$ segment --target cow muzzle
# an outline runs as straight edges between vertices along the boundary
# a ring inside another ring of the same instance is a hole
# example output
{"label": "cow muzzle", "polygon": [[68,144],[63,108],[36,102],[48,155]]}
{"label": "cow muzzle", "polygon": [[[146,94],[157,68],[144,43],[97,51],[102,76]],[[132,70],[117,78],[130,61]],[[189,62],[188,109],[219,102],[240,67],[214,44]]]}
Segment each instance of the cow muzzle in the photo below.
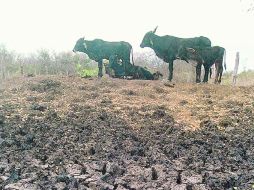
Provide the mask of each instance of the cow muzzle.
{"label": "cow muzzle", "polygon": [[76,50],[75,49],[71,50],[75,53],[76,53]]}

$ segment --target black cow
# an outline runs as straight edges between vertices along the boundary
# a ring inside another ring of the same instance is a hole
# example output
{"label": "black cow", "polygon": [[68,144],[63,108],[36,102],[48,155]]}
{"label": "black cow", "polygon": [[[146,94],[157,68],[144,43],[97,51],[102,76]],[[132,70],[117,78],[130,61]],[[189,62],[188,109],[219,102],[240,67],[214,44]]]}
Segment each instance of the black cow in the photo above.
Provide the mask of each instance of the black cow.
{"label": "black cow", "polygon": [[[208,38],[203,36],[191,38],[180,38],[172,36],[167,35],[165,36],[157,36],[155,33],[157,29],[157,26],[154,30],[146,33],[140,45],[141,48],[148,47],[152,48],[155,52],[158,57],[162,59],[166,62],[169,63],[169,73],[168,80],[171,81],[173,77],[173,61],[177,59],[179,50],[183,47],[193,47],[197,46],[202,47],[211,47],[211,42]],[[182,59],[186,60],[186,58],[182,56]]]}
{"label": "black cow", "polygon": [[133,58],[132,46],[127,42],[122,41],[118,42],[110,42],[104,41],[100,39],[96,39],[91,41],[85,40],[84,38],[80,38],[76,43],[74,48],[73,51],[76,52],[83,52],[87,54],[89,58],[97,62],[98,62],[98,69],[99,67],[98,77],[102,77],[102,63],[103,59],[105,59],[110,60],[110,56],[114,56],[117,55],[117,56],[121,61],[123,65],[124,70],[122,75],[126,75],[126,68],[131,64],[130,61],[130,54],[132,54],[132,61],[134,65]]}
{"label": "black cow", "polygon": [[189,48],[185,48],[181,49],[181,53],[179,53],[179,57],[181,58],[182,56],[186,58],[188,59],[186,60],[193,60],[197,62],[196,73],[196,78],[197,82],[201,81],[200,77],[201,73],[201,66],[203,65],[205,70],[205,74],[204,77],[203,82],[208,82],[208,77],[210,69],[213,64],[215,64],[216,72],[215,83],[221,83],[221,79],[223,71],[223,59],[224,61],[224,66],[226,70],[225,54],[226,52],[224,48],[219,46],[214,46],[212,47],[201,48],[199,47]]}
{"label": "black cow", "polygon": [[[158,71],[152,74],[152,73],[145,68],[141,67],[142,66],[131,65],[127,65],[127,70],[126,74],[132,78],[133,79],[153,80],[157,80],[162,77],[164,76]],[[119,60],[117,56],[116,55],[114,56],[110,56],[109,63],[109,64],[106,71],[111,77],[119,78],[123,77],[124,69],[122,64]]]}

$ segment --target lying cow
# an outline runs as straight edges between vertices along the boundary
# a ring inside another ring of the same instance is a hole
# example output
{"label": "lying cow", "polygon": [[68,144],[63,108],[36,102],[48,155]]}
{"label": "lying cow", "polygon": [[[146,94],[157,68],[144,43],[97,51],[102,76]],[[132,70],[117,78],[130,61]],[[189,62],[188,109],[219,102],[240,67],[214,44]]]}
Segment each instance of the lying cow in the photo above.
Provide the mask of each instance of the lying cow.
{"label": "lying cow", "polygon": [[123,64],[119,60],[116,55],[114,55],[110,57],[106,72],[108,74],[112,77],[117,78],[123,78],[128,76],[129,78],[134,79],[153,80],[157,80],[162,77],[164,76],[158,71],[152,74],[152,73],[145,68],[141,67],[142,66],[128,65],[126,68],[126,75],[124,75],[124,71]]}
{"label": "lying cow", "polygon": [[130,64],[131,66],[130,58],[130,54],[132,54],[132,61],[134,65],[133,59],[133,55],[132,46],[127,42],[122,41],[118,42],[107,42],[100,39],[96,39],[91,41],[85,40],[84,38],[80,38],[76,43],[73,52],[83,52],[87,54],[89,58],[97,62],[98,62],[98,66],[99,70],[98,73],[98,77],[102,77],[102,73],[103,59],[105,59],[109,60],[111,55],[112,56],[117,55],[117,56],[122,62],[124,70],[122,74],[126,75],[126,69]]}
{"label": "lying cow", "polygon": [[224,66],[226,70],[225,54],[226,52],[223,47],[215,46],[214,47],[210,47],[202,48],[198,47],[192,48],[182,48],[179,52],[179,56],[182,60],[183,57],[188,63],[188,60],[193,60],[197,62],[196,73],[196,82],[201,82],[200,75],[201,77],[201,66],[203,65],[205,70],[205,74],[204,77],[203,82],[208,82],[208,77],[211,66],[214,64],[216,69],[215,83],[221,83],[221,79],[223,71],[223,59],[224,61]]}
{"label": "lying cow", "polygon": [[[158,57],[162,59],[169,64],[169,74],[168,79],[170,82],[173,78],[173,61],[177,59],[177,57],[179,50],[183,47],[211,47],[211,42],[208,38],[203,36],[191,38],[180,38],[172,36],[167,35],[165,36],[157,36],[155,33],[157,29],[157,26],[154,30],[146,33],[140,45],[141,48],[148,47],[152,48],[155,52]],[[187,59],[184,57],[182,57],[182,59]]]}

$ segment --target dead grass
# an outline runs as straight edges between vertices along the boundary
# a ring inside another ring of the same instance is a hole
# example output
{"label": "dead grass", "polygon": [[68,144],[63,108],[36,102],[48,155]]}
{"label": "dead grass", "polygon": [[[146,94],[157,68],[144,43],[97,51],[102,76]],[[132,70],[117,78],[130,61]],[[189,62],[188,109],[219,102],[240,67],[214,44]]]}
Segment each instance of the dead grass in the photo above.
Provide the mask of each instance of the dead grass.
{"label": "dead grass", "polygon": [[[108,112],[112,112],[117,113],[118,117],[125,119],[134,128],[142,126],[143,121],[136,115],[143,116],[151,113],[159,107],[163,107],[166,112],[174,117],[177,122],[186,124],[192,128],[197,128],[204,119],[209,118],[216,123],[220,124],[222,119],[231,116],[231,112],[232,106],[243,106],[253,110],[254,94],[254,86],[246,87],[235,87],[222,85],[204,84],[180,83],[176,83],[175,87],[171,88],[164,85],[162,81],[144,81],[126,80],[106,78],[89,80],[76,77],[61,77],[52,76],[48,77],[20,78],[4,82],[2,87],[0,103],[2,106],[11,105],[17,105],[8,116],[12,118],[15,114],[20,114],[24,119],[28,117],[30,112],[29,110],[33,101],[57,112],[60,117],[69,113],[74,103],[80,106],[88,106],[100,108]],[[32,91],[29,86],[39,84],[46,79],[53,81],[57,81],[61,89],[61,93]]]}

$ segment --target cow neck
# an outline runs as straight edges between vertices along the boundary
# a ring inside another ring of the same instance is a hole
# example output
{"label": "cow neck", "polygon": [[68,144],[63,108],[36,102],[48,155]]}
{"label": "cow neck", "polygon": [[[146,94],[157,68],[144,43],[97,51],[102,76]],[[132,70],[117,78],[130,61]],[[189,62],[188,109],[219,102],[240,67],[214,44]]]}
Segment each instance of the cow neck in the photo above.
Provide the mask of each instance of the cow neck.
{"label": "cow neck", "polygon": [[150,44],[151,46],[152,49],[155,45],[153,44],[157,42],[156,41],[157,39],[155,38],[159,37],[155,34],[153,32],[150,38],[150,39],[152,42],[152,44]]}
{"label": "cow neck", "polygon": [[153,43],[152,45],[151,43],[151,48],[157,47],[155,46],[157,45],[156,41],[157,43],[160,39],[160,37],[155,34],[153,34],[151,35],[151,39]]}

